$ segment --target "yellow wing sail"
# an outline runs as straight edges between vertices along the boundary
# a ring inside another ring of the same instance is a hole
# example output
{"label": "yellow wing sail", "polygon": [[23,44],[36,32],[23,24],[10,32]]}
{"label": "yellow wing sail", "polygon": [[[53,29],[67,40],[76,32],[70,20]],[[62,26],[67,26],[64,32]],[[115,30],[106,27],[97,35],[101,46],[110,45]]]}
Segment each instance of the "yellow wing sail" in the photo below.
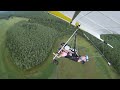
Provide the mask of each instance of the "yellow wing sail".
{"label": "yellow wing sail", "polygon": [[73,19],[69,17],[58,11],[49,11],[47,12],[61,19],[63,19],[63,20],[68,22],[69,24],[72,20]]}

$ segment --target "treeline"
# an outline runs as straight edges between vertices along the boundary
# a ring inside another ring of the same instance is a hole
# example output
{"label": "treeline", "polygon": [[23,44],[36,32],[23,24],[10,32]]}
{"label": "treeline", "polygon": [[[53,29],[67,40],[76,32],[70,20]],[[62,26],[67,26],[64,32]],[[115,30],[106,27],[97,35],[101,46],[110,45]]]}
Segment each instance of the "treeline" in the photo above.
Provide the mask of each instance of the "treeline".
{"label": "treeline", "polygon": [[40,15],[43,11],[4,11],[6,12],[1,12],[0,15],[1,20],[2,19],[9,18],[14,15],[14,16],[23,17],[27,17],[36,16]]}
{"label": "treeline", "polygon": [[[105,34],[101,35],[101,38],[114,47],[114,48],[109,47],[109,46],[102,42],[100,42],[102,41],[98,39],[92,35],[86,32],[82,32],[85,33],[87,35],[94,44],[100,51],[103,55],[104,53],[105,58],[109,61],[118,73],[120,74],[120,35],[114,34]],[[88,41],[92,44],[89,40]],[[83,35],[82,35],[83,37],[85,36]]]}
{"label": "treeline", "polygon": [[120,74],[120,35],[116,34],[109,34],[105,35],[101,35],[102,40],[103,39],[107,42],[113,46],[113,48],[111,48],[105,45],[104,54],[109,61],[110,63],[111,61],[111,63],[115,69],[116,69],[119,74]]}
{"label": "treeline", "polygon": [[14,16],[21,17],[29,18],[29,22],[32,23],[37,23],[48,27],[56,29],[59,33],[59,35],[60,33],[62,37],[64,33],[64,35],[67,33],[71,34],[73,31],[74,27],[69,24],[66,22],[50,14],[46,11],[16,11],[15,13],[14,11]]}
{"label": "treeline", "polygon": [[5,12],[1,12],[0,15],[0,19],[4,19],[8,20],[13,14],[15,12],[11,11],[7,11]]}
{"label": "treeline", "polygon": [[8,20],[11,16],[12,15],[8,15],[4,14],[6,15],[2,14],[2,16],[0,13],[0,19],[4,19]]}
{"label": "treeline", "polygon": [[73,31],[74,27],[66,22],[50,14],[46,11],[10,11],[3,13],[2,17],[3,16],[7,16],[5,17],[9,18],[14,16],[19,17],[29,18],[29,22],[32,23],[36,23],[41,24],[48,27],[56,29],[59,33],[60,31],[61,37],[64,33],[65,36],[66,33],[70,33],[70,35]]}

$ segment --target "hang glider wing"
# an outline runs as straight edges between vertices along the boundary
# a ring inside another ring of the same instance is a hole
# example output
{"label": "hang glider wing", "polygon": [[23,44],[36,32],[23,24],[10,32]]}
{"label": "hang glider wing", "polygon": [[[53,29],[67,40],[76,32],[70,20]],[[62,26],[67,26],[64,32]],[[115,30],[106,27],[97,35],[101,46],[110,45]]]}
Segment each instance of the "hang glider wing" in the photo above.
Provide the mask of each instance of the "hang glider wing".
{"label": "hang glider wing", "polygon": [[70,23],[70,21],[72,25],[75,25],[76,22],[79,22],[80,24],[80,29],[81,29],[89,33],[102,41],[105,41],[101,39],[100,36],[102,34],[120,34],[120,11],[50,11],[48,12]]}

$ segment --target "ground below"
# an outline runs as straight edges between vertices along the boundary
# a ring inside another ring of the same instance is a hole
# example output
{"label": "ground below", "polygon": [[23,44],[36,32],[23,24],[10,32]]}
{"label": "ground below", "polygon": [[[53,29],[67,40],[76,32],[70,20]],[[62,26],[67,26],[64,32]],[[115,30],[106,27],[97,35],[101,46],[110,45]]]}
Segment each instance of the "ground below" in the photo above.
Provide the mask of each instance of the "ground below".
{"label": "ground below", "polygon": [[19,69],[18,67],[11,62],[10,57],[8,50],[5,46],[6,31],[12,26],[16,23],[22,20],[26,20],[28,19],[15,17],[8,20],[0,20],[0,78],[10,79],[11,78],[22,78],[27,79],[25,78],[40,79],[46,78],[51,79],[110,79],[119,78],[112,66],[108,66],[106,61],[105,61],[103,57],[93,57],[96,56],[100,56],[99,52],[85,39],[79,36],[77,36],[77,45],[79,52],[79,54],[83,55],[87,54],[90,58],[89,62],[88,62],[84,64],[79,63],[63,58],[58,59],[59,63],[58,65],[54,65],[52,62],[53,55],[52,53],[57,51],[61,42],[65,42],[71,36],[69,35],[68,35],[58,39],[54,44],[52,49],[48,57],[45,62],[41,65],[39,65],[29,70],[24,71]]}

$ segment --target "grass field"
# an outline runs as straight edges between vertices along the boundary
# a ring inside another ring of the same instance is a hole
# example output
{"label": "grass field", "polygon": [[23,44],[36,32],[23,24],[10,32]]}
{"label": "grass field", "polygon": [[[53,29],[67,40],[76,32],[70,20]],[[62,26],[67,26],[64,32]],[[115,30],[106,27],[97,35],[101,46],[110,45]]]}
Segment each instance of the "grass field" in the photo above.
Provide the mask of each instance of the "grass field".
{"label": "grass field", "polygon": [[[11,62],[10,62],[9,58],[11,57],[8,57],[8,52],[6,47],[5,46],[6,31],[12,26],[16,23],[22,20],[29,20],[24,18],[23,18],[19,18],[15,17],[13,18],[8,19],[10,20],[0,19],[0,78],[5,78],[14,77],[15,79],[15,76],[18,76],[14,74],[16,70],[13,70],[17,68],[12,68],[14,67],[11,67],[15,65]],[[19,72],[18,75],[19,77]]]}
{"label": "grass field", "polygon": [[[80,49],[78,49],[80,54],[80,55],[84,55],[86,54],[90,57],[89,62],[85,63],[84,65],[80,63],[79,63],[66,59],[63,58],[59,59],[59,64],[54,71],[53,76],[52,74],[51,78],[73,78],[88,79],[98,79],[96,78],[102,79],[117,78],[118,78],[117,75],[112,67],[107,65],[107,62],[101,57],[92,57],[95,56],[100,56],[100,55],[95,48],[91,45],[83,38],[79,36],[76,38],[78,38],[77,40],[77,44]],[[62,42],[60,38],[56,44],[58,44],[55,46],[60,46],[58,45]],[[69,36],[67,37],[65,36],[63,41],[66,41],[69,37]],[[87,47],[89,48],[86,48]]]}
{"label": "grass field", "polygon": [[[25,78],[37,79],[41,79],[45,78],[52,79],[96,79],[96,78],[100,79],[104,79],[119,78],[119,76],[117,75],[112,67],[113,66],[108,66],[106,61],[101,57],[91,57],[93,56],[98,56],[100,55],[94,47],[83,38],[79,36],[77,38],[77,46],[80,54],[83,55],[88,54],[91,58],[89,62],[85,63],[84,65],[80,63],[74,62],[70,60],[63,58],[58,59],[59,63],[60,64],[56,66],[52,62],[53,55],[52,54],[54,51],[55,53],[58,48],[61,42],[65,42],[69,37],[69,35],[67,36],[62,37],[57,40],[54,45],[49,56],[44,63],[26,71],[21,70],[17,68],[17,66],[12,63],[11,60],[10,56],[6,47],[5,46],[6,31],[13,25],[18,22],[22,20],[28,20],[24,18],[20,18],[14,17],[13,19],[5,20],[0,19],[0,78],[10,79],[11,78],[15,79],[16,78],[20,78],[27,79]],[[86,48],[87,47],[89,48]]]}

